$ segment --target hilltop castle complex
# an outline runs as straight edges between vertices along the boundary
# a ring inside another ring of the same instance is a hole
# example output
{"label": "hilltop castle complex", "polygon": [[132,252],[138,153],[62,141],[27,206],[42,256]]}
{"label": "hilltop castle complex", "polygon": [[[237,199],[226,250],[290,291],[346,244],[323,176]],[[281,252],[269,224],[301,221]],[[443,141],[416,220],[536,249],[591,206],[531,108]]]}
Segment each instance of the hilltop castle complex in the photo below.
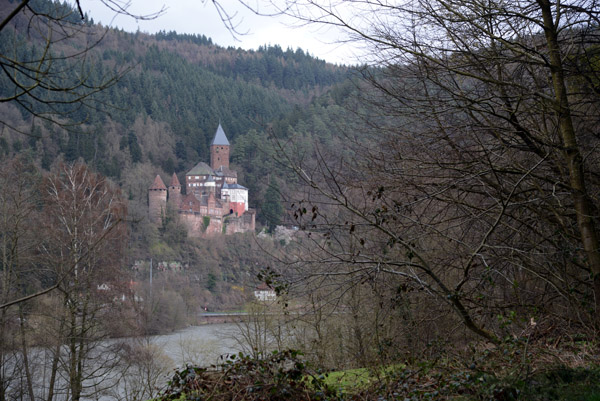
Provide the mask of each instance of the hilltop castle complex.
{"label": "hilltop castle complex", "polygon": [[219,234],[231,234],[239,232],[255,231],[255,211],[248,208],[248,189],[237,183],[237,173],[229,168],[230,144],[220,124],[210,147],[210,166],[204,162],[200,162],[185,175],[185,194],[182,193],[182,187],[175,172],[167,189],[159,174],[157,175],[148,191],[149,209],[149,219],[156,224],[160,224],[168,206],[177,212],[182,223],[187,227],[188,235],[192,237]]}

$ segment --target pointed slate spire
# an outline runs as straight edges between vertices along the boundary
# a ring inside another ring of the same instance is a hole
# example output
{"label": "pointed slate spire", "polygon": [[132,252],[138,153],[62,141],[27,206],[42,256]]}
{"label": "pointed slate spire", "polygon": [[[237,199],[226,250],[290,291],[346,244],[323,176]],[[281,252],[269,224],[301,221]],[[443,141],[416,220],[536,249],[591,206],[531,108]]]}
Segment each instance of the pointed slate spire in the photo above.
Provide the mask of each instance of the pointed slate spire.
{"label": "pointed slate spire", "polygon": [[216,145],[222,145],[229,146],[230,144],[220,123],[219,123],[215,136],[211,144],[211,146]]}

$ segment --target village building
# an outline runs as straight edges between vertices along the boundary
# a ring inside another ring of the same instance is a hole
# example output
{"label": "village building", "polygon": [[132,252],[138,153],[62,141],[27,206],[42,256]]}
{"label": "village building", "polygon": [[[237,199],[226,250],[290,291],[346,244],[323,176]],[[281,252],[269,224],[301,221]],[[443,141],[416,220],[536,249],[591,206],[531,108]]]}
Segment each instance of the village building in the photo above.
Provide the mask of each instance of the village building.
{"label": "village building", "polygon": [[200,162],[185,174],[185,194],[176,173],[172,176],[168,188],[158,174],[148,191],[149,211],[149,220],[156,224],[160,224],[168,206],[178,213],[180,220],[186,227],[190,237],[198,237],[207,235],[230,234],[241,232],[255,231],[255,210],[250,208],[248,202],[248,189],[237,183],[237,173],[229,168],[230,145],[220,123],[210,147],[210,165]]}
{"label": "village building", "polygon": [[261,283],[256,289],[254,293],[255,298],[259,301],[265,302],[266,301],[275,301],[277,297],[275,290],[270,286],[265,283]]}

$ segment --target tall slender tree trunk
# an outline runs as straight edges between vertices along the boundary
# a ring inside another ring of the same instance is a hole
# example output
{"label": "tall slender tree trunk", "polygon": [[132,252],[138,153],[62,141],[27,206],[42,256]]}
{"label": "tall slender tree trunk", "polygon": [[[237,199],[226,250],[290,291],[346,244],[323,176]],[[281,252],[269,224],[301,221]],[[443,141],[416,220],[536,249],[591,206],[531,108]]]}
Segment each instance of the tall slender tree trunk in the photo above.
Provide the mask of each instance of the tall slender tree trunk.
{"label": "tall slender tree trunk", "polygon": [[5,401],[6,397],[5,390],[6,385],[7,387],[6,380],[5,370],[6,368],[5,362],[6,356],[6,350],[5,329],[7,326],[6,309],[2,309],[0,312],[0,401]]}
{"label": "tall slender tree trunk", "polygon": [[[56,341],[56,345],[54,351],[51,368],[51,373],[46,400],[49,401],[53,401],[54,397],[54,389],[56,384],[56,380],[58,371],[58,366],[60,359],[61,348],[63,344],[64,336],[63,330],[65,329],[66,315],[60,320],[60,324]],[[67,309],[63,311],[66,313]]]}
{"label": "tall slender tree trunk", "polygon": [[59,340],[56,346],[52,361],[51,370],[51,374],[49,382],[48,391],[46,399],[48,401],[53,401],[54,397],[54,390],[58,368],[58,364],[60,356],[60,352],[61,344]]}
{"label": "tall slender tree trunk", "polygon": [[71,305],[68,305],[70,315],[69,340],[69,377],[71,396],[72,401],[79,401],[81,392],[79,386],[80,384],[78,378],[78,364],[79,358],[77,345],[79,340],[78,338],[80,334],[77,325],[77,306],[73,304],[76,302],[70,299]]}
{"label": "tall slender tree trunk", "polygon": [[553,17],[551,3],[547,0],[537,0],[543,15],[544,29],[549,55],[551,75],[555,94],[555,110],[559,119],[559,126],[564,148],[564,154],[569,172],[571,189],[582,245],[587,257],[587,262],[592,275],[595,295],[596,312],[595,316],[596,324],[600,326],[600,317],[598,313],[600,309],[600,243],[594,220],[594,206],[587,192],[583,168],[583,159],[577,141],[577,137],[573,124],[566,86],[557,29]]}
{"label": "tall slender tree trunk", "polygon": [[29,364],[28,351],[27,343],[25,335],[25,321],[24,314],[22,308],[23,304],[19,304],[19,317],[20,323],[19,328],[19,332],[21,343],[21,350],[23,357],[23,366],[26,378],[27,390],[29,397],[32,401],[35,400],[35,396],[33,386],[31,372]]}

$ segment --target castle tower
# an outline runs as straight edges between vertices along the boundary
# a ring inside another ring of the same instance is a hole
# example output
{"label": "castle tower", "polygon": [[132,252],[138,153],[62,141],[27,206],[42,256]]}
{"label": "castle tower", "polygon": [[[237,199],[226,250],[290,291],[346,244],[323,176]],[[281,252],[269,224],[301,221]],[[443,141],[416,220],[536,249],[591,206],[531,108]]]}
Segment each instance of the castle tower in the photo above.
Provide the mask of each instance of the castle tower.
{"label": "castle tower", "polygon": [[222,166],[227,169],[229,169],[229,163],[230,145],[226,136],[222,128],[220,122],[210,147],[210,154],[211,168],[215,170]]}
{"label": "castle tower", "polygon": [[167,196],[167,189],[159,174],[157,175],[152,185],[148,191],[149,213],[149,217],[151,222],[158,224],[161,222],[161,218],[166,208]]}
{"label": "castle tower", "polygon": [[170,184],[168,188],[168,200],[169,204],[171,204],[173,208],[178,209],[181,203],[181,185],[176,174],[173,173]]}

